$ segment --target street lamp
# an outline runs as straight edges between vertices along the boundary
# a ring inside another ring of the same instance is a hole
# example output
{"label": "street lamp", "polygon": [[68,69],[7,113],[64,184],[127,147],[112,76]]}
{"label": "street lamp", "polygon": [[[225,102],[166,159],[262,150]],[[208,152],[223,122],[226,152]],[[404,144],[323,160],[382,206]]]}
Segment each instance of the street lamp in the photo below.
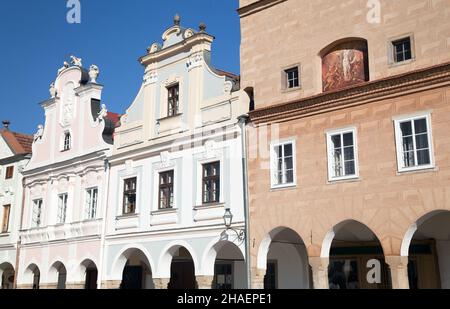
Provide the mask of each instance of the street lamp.
{"label": "street lamp", "polygon": [[231,227],[232,225],[233,215],[231,212],[230,208],[226,208],[225,211],[225,213],[223,217],[224,222],[227,231],[233,231],[237,236],[239,241],[244,241],[245,239],[245,230],[242,229],[238,230],[235,229]]}

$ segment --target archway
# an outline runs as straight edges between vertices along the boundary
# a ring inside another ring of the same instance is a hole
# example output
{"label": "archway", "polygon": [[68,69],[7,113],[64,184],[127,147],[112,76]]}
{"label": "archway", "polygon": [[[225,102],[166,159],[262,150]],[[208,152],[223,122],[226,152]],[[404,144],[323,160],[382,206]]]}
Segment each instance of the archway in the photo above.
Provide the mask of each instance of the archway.
{"label": "archway", "polygon": [[193,289],[197,288],[195,272],[195,265],[192,257],[190,253],[186,248],[182,246],[178,246],[170,250],[172,257],[170,272],[170,280],[168,285],[168,289]]}
{"label": "archway", "polygon": [[408,273],[409,285],[411,289],[438,289],[436,288],[450,289],[450,211],[435,211],[424,216],[415,223],[410,229],[405,237],[402,249],[402,256],[409,256]]}
{"label": "archway", "polygon": [[258,255],[258,269],[266,269],[266,274],[264,280],[264,289],[305,289],[310,288],[311,276],[306,247],[301,237],[294,231],[288,228],[282,227],[275,229],[266,236],[261,243]]}
{"label": "archway", "polygon": [[31,285],[29,286],[33,289],[39,289],[40,287],[40,270],[36,264],[32,264],[27,267],[27,268],[24,273],[25,283]]}
{"label": "archway", "polygon": [[244,254],[242,250],[235,244],[227,240],[223,240],[216,243],[207,251],[202,264],[204,268],[204,272],[209,274],[214,272],[214,279],[212,283],[212,289],[242,289],[246,288],[246,274]]}
{"label": "archway", "polygon": [[120,288],[123,289],[154,289],[154,287],[151,264],[145,253],[141,249],[131,248],[123,252],[120,257],[117,263],[119,263],[118,267],[121,267],[122,271],[122,282]]}
{"label": "archway", "polygon": [[392,287],[389,269],[385,261],[383,249],[378,238],[368,227],[361,223],[353,220],[349,220],[336,225],[327,235],[324,241],[322,249],[322,257],[329,257],[330,262],[328,271],[329,283],[330,289],[389,289]]}
{"label": "archway", "polygon": [[14,287],[14,280],[15,274],[14,267],[9,263],[4,263],[0,265],[0,269],[1,289],[13,289]]}
{"label": "archway", "polygon": [[81,272],[84,276],[84,283],[85,281],[84,288],[87,289],[97,289],[98,270],[97,269],[96,265],[92,260],[88,259],[81,263]]}
{"label": "archway", "polygon": [[67,273],[67,272],[66,268],[62,262],[55,262],[52,266],[49,272],[49,277],[52,283],[56,281],[56,289],[66,289]]}

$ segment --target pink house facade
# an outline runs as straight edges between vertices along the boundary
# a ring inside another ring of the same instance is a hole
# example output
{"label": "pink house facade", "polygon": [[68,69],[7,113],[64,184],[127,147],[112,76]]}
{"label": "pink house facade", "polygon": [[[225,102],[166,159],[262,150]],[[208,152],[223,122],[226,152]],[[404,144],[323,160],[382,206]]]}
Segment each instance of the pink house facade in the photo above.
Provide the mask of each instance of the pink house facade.
{"label": "pink house facade", "polygon": [[40,103],[45,113],[45,125],[39,125],[38,130],[34,137],[33,148],[34,155],[23,172],[24,180],[24,205],[21,226],[19,251],[20,259],[17,282],[17,288],[84,288],[97,289],[98,275],[101,271],[103,218],[106,205],[106,196],[108,188],[108,167],[107,160],[113,141],[113,134],[118,116],[107,111],[105,105],[101,103],[102,86],[96,82],[99,72],[98,68],[93,65],[87,70],[82,67],[81,59],[72,56],[72,64],[65,63],[58,73],[56,80],[50,85],[50,99]]}

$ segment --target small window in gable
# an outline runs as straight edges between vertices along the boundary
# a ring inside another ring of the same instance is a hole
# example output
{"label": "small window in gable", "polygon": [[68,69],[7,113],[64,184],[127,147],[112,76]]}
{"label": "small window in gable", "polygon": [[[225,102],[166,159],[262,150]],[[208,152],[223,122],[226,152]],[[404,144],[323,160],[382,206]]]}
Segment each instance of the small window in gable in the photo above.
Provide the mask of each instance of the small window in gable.
{"label": "small window in gable", "polygon": [[63,147],[63,151],[67,151],[71,149],[71,144],[72,140],[70,132],[66,132],[64,135]]}

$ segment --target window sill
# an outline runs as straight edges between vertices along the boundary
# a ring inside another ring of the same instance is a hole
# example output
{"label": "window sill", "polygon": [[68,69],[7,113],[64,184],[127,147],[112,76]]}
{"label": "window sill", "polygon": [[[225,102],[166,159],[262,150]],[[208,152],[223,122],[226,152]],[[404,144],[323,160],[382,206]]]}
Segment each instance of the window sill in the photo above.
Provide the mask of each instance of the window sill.
{"label": "window sill", "polygon": [[351,176],[347,177],[333,178],[328,180],[328,184],[344,183],[347,182],[356,182],[361,181],[360,177],[358,176]]}
{"label": "window sill", "polygon": [[397,176],[405,175],[408,174],[421,173],[425,173],[436,172],[440,170],[435,166],[426,166],[424,167],[419,167],[404,169],[397,171]]}
{"label": "window sill", "polygon": [[134,213],[130,214],[124,214],[117,216],[116,215],[116,220],[123,220],[131,218],[139,217],[139,214],[137,213]]}
{"label": "window sill", "polygon": [[303,90],[302,89],[302,87],[300,86],[292,88],[284,88],[280,91],[283,93],[289,93],[299,91]]}
{"label": "window sill", "polygon": [[180,113],[172,116],[168,116],[161,118],[157,119],[158,123],[159,122],[171,119],[177,118],[182,116],[183,114],[184,113]]}
{"label": "window sill", "polygon": [[1,232],[0,234],[0,238],[9,237],[10,236],[10,232]]}
{"label": "window sill", "polygon": [[221,208],[225,206],[225,203],[207,203],[209,204],[205,204],[199,205],[194,207],[194,210],[201,210],[208,209]]}
{"label": "window sill", "polygon": [[293,184],[279,185],[273,186],[271,187],[271,191],[278,191],[291,189],[295,189],[297,188],[297,184],[295,183]]}
{"label": "window sill", "polygon": [[159,215],[166,214],[177,213],[178,211],[178,209],[176,208],[169,208],[165,209],[159,209],[155,211],[153,211],[152,210],[151,215]]}
{"label": "window sill", "polygon": [[400,67],[404,65],[407,65],[412,63],[415,62],[416,59],[414,58],[400,62],[390,62],[389,64],[389,68],[393,68]]}

